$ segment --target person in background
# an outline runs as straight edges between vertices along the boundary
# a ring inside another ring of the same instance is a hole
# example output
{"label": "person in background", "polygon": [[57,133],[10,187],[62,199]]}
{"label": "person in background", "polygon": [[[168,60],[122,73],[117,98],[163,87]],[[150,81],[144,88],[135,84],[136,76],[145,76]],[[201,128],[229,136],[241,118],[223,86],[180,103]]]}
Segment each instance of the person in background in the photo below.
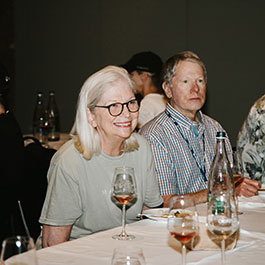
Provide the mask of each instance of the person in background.
{"label": "person in background", "polygon": [[140,106],[138,122],[138,128],[140,128],[146,123],[162,112],[165,108],[167,101],[165,95],[161,86],[161,71],[163,63],[160,57],[156,54],[152,52],[148,51],[138,53],[132,56],[127,63],[121,66],[127,70],[130,74],[131,79],[135,82],[136,86],[136,90],[138,94],[140,94],[142,98]]}
{"label": "person in background", "polygon": [[21,225],[17,201],[20,199],[21,184],[23,183],[24,157],[24,146],[21,129],[11,110],[9,109],[6,98],[9,91],[8,85],[10,78],[6,69],[3,64],[0,63],[0,151],[0,207],[1,211],[0,226],[0,251],[1,249],[1,244],[3,239],[9,236],[24,233],[25,231]]}
{"label": "person in background", "polygon": [[126,212],[126,224],[136,221],[137,214],[141,212],[144,205],[148,207],[156,207],[162,205],[163,201],[160,195],[155,174],[152,151],[147,141],[140,135],[134,132],[138,119],[139,106],[135,96],[135,88],[126,70],[120,67],[108,66],[93,74],[87,79],[81,89],[79,96],[75,122],[71,131],[73,138],[58,150],[52,159],[48,174],[48,187],[45,201],[39,221],[43,226],[43,234],[42,243],[43,247],[54,245],[68,240],[77,238],[121,225],[121,210],[111,201],[111,185],[115,167],[128,166],[134,168],[137,187],[137,201]]}
{"label": "person in background", "polygon": [[[169,100],[165,111],[141,128],[140,133],[147,139],[151,146],[153,151],[155,162],[155,167],[161,195],[163,195],[164,203],[165,208],[168,205],[170,197],[174,194],[190,194],[195,197],[196,203],[201,203],[207,201],[207,184],[210,166],[215,155],[216,143],[216,135],[217,131],[224,131],[220,124],[200,111],[205,102],[207,77],[205,65],[197,55],[190,51],[186,51],[177,54],[168,59],[165,64],[163,70],[163,88]],[[236,186],[236,191],[237,195],[251,196],[257,193],[258,186],[258,182],[245,178]],[[226,145],[229,158],[232,160],[232,152],[229,140],[227,138]]]}
{"label": "person in background", "polygon": [[249,112],[238,134],[237,142],[236,147],[236,152],[238,164],[238,167],[244,175],[244,176],[258,181],[263,184],[265,184],[265,95],[263,95],[254,103]]}

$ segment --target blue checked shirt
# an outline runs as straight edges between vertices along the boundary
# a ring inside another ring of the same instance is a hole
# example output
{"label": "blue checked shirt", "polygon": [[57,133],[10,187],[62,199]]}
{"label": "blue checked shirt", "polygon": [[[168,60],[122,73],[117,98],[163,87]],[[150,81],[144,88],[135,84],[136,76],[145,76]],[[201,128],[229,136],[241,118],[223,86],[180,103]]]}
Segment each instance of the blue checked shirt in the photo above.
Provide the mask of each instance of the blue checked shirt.
{"label": "blue checked shirt", "polygon": [[[148,141],[152,147],[155,163],[155,168],[161,195],[182,194],[197,192],[207,188],[207,183],[210,167],[215,154],[216,146],[216,135],[217,131],[224,131],[220,124],[216,121],[200,112],[198,113],[199,121],[198,125],[177,111],[168,103],[165,111],[141,128],[140,132]],[[232,153],[231,144],[227,138],[226,143],[227,153],[231,163]],[[201,174],[205,168],[205,175]],[[192,154],[193,149],[194,155]]]}

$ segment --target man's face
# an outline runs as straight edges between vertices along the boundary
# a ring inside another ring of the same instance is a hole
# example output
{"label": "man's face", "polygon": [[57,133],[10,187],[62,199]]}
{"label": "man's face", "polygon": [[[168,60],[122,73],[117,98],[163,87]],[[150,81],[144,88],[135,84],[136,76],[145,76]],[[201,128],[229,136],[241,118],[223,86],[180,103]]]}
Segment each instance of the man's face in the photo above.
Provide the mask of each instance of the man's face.
{"label": "man's face", "polygon": [[136,88],[136,93],[138,93],[142,95],[143,96],[144,83],[142,77],[141,78],[142,73],[140,74],[136,71],[134,71],[130,73],[130,76],[133,81],[134,81]]}
{"label": "man's face", "polygon": [[205,102],[206,94],[206,81],[204,78],[203,70],[201,66],[195,62],[187,61],[180,61],[176,68],[176,75],[172,78],[171,82],[171,86],[164,83],[163,87],[167,96],[170,100],[171,105],[178,111],[190,119],[195,121],[197,112],[201,109]]}

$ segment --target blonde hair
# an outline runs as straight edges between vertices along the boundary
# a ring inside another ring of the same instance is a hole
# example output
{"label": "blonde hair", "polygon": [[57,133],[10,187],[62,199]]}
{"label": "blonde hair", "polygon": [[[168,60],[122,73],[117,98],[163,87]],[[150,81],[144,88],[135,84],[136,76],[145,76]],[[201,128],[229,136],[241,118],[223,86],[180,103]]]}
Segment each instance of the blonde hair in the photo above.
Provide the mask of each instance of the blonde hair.
{"label": "blonde hair", "polygon": [[[134,94],[135,94],[135,86],[133,82],[130,78],[127,71],[120,67],[110,65],[100,70],[92,75],[86,80],[81,89],[79,95],[78,101],[75,121],[73,126],[71,130],[71,134],[74,139],[75,143],[75,147],[81,152],[86,159],[90,159],[95,154],[99,154],[101,151],[101,146],[100,139],[99,135],[97,131],[88,121],[87,113],[87,109],[93,111],[96,105],[105,91],[108,89],[118,81],[122,80],[128,83]],[[133,133],[129,138],[125,140],[124,147],[124,152],[132,151],[138,148],[138,143]]]}

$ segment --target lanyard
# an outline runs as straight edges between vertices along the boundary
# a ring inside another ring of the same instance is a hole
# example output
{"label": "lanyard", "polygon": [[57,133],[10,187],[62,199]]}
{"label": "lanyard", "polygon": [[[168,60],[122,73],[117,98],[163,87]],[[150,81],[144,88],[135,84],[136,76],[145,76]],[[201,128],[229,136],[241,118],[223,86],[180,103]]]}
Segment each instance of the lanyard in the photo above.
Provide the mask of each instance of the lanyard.
{"label": "lanyard", "polygon": [[[195,153],[188,140],[183,134],[179,125],[178,122],[173,119],[170,113],[169,113],[167,109],[165,112],[166,113],[168,117],[172,118],[172,119],[178,130],[180,134],[187,144],[188,148],[190,151],[196,163],[196,164],[200,171],[202,176],[205,183],[207,182],[206,174],[205,161],[205,156],[204,154],[203,166],[201,166]],[[205,155],[205,149],[204,132],[202,136],[203,138],[203,151]]]}

